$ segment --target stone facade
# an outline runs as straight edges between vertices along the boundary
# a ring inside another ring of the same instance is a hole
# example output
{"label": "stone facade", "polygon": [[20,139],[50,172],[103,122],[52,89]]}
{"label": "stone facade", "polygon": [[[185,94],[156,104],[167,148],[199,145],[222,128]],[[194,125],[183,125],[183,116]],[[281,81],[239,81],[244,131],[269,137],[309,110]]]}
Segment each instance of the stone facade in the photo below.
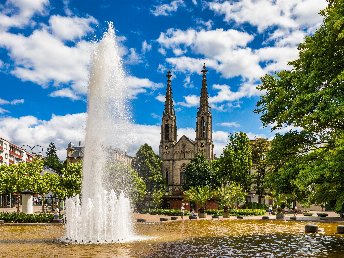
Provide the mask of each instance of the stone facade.
{"label": "stone facade", "polygon": [[172,76],[170,70],[167,74],[167,85],[165,105],[162,119],[161,132],[161,139],[159,149],[159,155],[162,160],[162,174],[168,186],[170,195],[180,196],[182,192],[182,187],[184,183],[184,172],[187,165],[195,156],[198,153],[202,153],[207,159],[212,160],[214,157],[213,151],[212,130],[212,116],[208,101],[207,82],[206,75],[207,71],[204,64],[202,72],[202,86],[199,106],[196,118],[196,136],[194,141],[183,135],[177,142],[177,130],[175,110],[173,104],[171,78]]}

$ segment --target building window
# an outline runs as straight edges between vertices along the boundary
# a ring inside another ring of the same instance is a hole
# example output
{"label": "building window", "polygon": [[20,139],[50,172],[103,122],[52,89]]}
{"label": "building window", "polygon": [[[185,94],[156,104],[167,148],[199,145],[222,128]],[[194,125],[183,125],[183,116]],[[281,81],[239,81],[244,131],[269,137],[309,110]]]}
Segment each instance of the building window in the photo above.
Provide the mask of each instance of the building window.
{"label": "building window", "polygon": [[185,184],[185,174],[186,166],[184,163],[181,167],[180,172],[180,184],[183,185]]}
{"label": "building window", "polygon": [[7,145],[8,144],[4,143],[4,149],[7,150]]}
{"label": "building window", "polygon": [[169,140],[169,125],[167,124],[165,124],[164,132],[165,134],[165,140]]}
{"label": "building window", "polygon": [[206,123],[204,118],[202,115],[201,120],[201,124],[200,122],[201,131],[200,129],[201,133],[201,137],[204,138],[206,137]]}
{"label": "building window", "polygon": [[166,181],[165,180],[166,184],[167,186],[169,182],[168,181],[169,173],[167,169],[165,175],[165,179]]}

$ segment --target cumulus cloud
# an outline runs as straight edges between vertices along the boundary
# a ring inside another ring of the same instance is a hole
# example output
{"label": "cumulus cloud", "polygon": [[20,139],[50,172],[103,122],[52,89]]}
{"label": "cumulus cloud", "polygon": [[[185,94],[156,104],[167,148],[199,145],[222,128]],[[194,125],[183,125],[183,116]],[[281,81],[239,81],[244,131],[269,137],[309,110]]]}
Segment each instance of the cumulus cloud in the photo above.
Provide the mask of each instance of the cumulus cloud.
{"label": "cumulus cloud", "polygon": [[13,27],[20,28],[33,24],[33,21],[31,19],[33,15],[38,14],[43,14],[48,6],[50,0],[7,0],[5,4],[0,5],[0,31],[5,31]]}
{"label": "cumulus cloud", "polygon": [[179,7],[181,7],[185,6],[184,1],[182,0],[174,0],[174,1],[164,4],[154,6],[152,10],[151,8],[151,13],[155,16],[168,16],[177,11]]}
{"label": "cumulus cloud", "polygon": [[[50,120],[41,120],[33,116],[25,116],[17,118],[11,117],[6,117],[0,118],[0,136],[20,146],[25,145],[33,146],[38,145],[44,147],[44,153],[50,142],[54,142],[56,146],[58,155],[61,160],[66,159],[66,149],[69,142],[76,144],[80,141],[84,142],[86,123],[86,113],[80,113],[76,114],[69,114],[62,116],[53,115]],[[146,143],[153,147],[153,150],[158,154],[160,141],[160,125],[131,124],[131,129],[134,140],[130,142],[127,151],[129,155],[134,155],[142,144]],[[213,137],[215,154],[219,156],[227,143],[229,133],[224,131],[213,131]],[[196,139],[194,128],[178,128],[178,140],[183,134],[192,140]],[[250,139],[257,137],[263,137],[263,135],[259,135],[248,133]],[[127,132],[122,132],[126,135],[118,135],[118,137],[127,137]]]}
{"label": "cumulus cloud", "polygon": [[72,100],[78,100],[81,98],[75,94],[72,90],[68,88],[64,88],[64,89],[57,90],[52,92],[52,93],[49,94],[49,96],[54,97],[64,97],[68,98]]}
{"label": "cumulus cloud", "polygon": [[129,94],[130,98],[136,98],[137,95],[141,93],[147,92],[147,90],[154,90],[163,87],[163,84],[159,83],[152,82],[152,81],[146,78],[140,78],[133,76],[127,76],[125,79],[129,90]]}
{"label": "cumulus cloud", "polygon": [[151,51],[152,47],[152,45],[146,42],[148,41],[144,40],[142,43],[142,51],[141,49],[142,53],[145,53]]}
{"label": "cumulus cloud", "polygon": [[[0,106],[3,105],[13,105],[22,104],[24,103],[24,99],[17,99],[11,100],[7,100],[0,98]],[[4,108],[0,107],[0,114],[10,113],[10,111]]]}
{"label": "cumulus cloud", "polygon": [[56,15],[50,16],[49,22],[52,34],[62,40],[71,40],[80,39],[89,33],[93,31],[92,24],[98,24],[97,20],[91,16],[85,18],[81,17],[68,17]]}
{"label": "cumulus cloud", "polygon": [[199,99],[200,97],[196,95],[187,95],[189,96],[184,96],[184,100],[185,101],[176,103],[181,106],[188,107],[194,107],[199,106]]}

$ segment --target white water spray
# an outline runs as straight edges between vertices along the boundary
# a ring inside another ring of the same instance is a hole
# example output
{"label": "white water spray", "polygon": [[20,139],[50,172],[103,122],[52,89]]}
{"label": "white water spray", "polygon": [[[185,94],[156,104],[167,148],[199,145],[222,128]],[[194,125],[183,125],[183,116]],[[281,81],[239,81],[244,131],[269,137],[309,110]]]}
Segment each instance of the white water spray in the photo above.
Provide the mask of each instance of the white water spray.
{"label": "white water spray", "polygon": [[132,227],[130,201],[128,197],[130,190],[128,162],[124,154],[130,141],[128,133],[130,126],[130,119],[128,103],[128,91],[125,84],[121,58],[120,58],[113,26],[110,22],[108,29],[94,51],[90,76],[88,99],[88,113],[83,164],[82,199],[77,196],[66,201],[66,240],[81,243],[92,243],[125,242],[135,239]]}

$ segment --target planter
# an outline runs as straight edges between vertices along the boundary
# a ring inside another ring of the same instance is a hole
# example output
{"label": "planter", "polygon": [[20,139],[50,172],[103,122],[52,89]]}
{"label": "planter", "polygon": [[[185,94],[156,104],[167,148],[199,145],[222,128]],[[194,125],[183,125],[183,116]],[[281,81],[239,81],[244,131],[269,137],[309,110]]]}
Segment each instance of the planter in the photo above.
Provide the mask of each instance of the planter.
{"label": "planter", "polygon": [[201,213],[199,212],[198,214],[199,218],[206,218],[207,217],[207,213]]}
{"label": "planter", "polygon": [[160,221],[168,221],[168,219],[166,218],[160,218]]}
{"label": "planter", "polygon": [[228,211],[223,213],[223,218],[229,218],[230,216],[229,212]]}
{"label": "planter", "polygon": [[290,220],[296,220],[296,219],[295,215],[294,217],[290,217]]}
{"label": "planter", "polygon": [[137,222],[146,222],[146,220],[144,219],[137,219]]}
{"label": "planter", "polygon": [[311,224],[305,226],[305,233],[317,233],[318,231],[318,226],[314,225],[309,225]]}
{"label": "planter", "polygon": [[179,217],[173,216],[172,215],[171,220],[177,220],[178,218]]}
{"label": "planter", "polygon": [[304,216],[312,216],[314,214],[310,213],[303,213]]}
{"label": "planter", "polygon": [[269,220],[269,217],[268,216],[264,216],[263,215],[262,220]]}
{"label": "planter", "polygon": [[276,215],[276,219],[280,220],[284,219],[284,214],[282,213],[277,213]]}
{"label": "planter", "polygon": [[243,219],[243,216],[237,216],[237,219]]}
{"label": "planter", "polygon": [[217,215],[212,215],[212,218],[215,219],[215,218],[219,219],[219,216]]}
{"label": "planter", "polygon": [[320,217],[326,217],[329,215],[326,213],[318,213],[316,214]]}

